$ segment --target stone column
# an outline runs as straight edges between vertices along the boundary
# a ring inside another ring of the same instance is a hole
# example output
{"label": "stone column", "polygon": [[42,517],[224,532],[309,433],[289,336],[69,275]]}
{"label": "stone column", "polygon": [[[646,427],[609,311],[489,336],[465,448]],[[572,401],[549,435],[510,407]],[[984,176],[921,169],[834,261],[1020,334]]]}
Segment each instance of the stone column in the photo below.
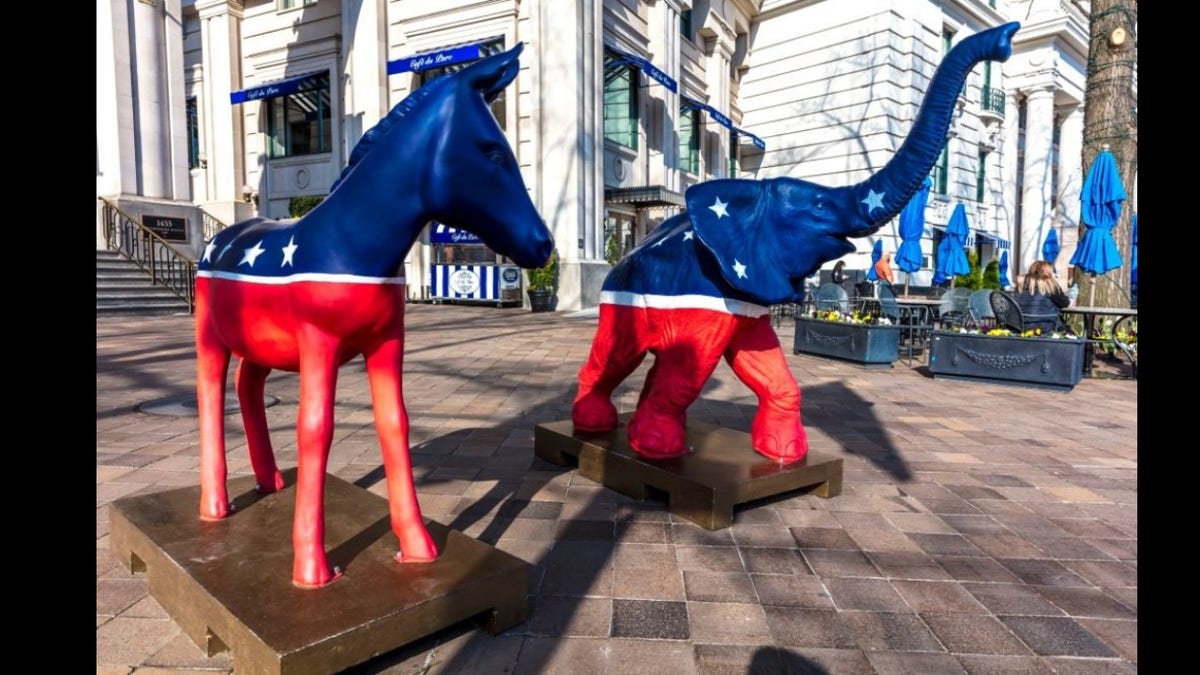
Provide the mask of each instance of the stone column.
{"label": "stone column", "polygon": [[1015,271],[1016,276],[1023,275],[1030,265],[1040,257],[1042,243],[1052,224],[1053,213],[1051,209],[1051,155],[1054,118],[1054,90],[1048,86],[1028,91],[1026,99],[1026,126],[1025,130],[1020,242],[1020,259]]}
{"label": "stone column", "polygon": [[[203,95],[206,107],[202,120],[202,144],[207,162],[207,205],[216,216],[228,224],[238,220],[239,210],[245,211],[243,188],[246,179],[245,162],[245,138],[242,107],[231,104],[230,93],[242,88],[241,59],[241,25],[243,17],[241,3],[225,0],[198,0],[195,4],[201,25],[203,72]],[[263,185],[248,186],[264,194]]]}
{"label": "stone column", "polygon": [[1058,156],[1058,191],[1057,200],[1060,222],[1058,230],[1061,248],[1056,264],[1060,281],[1065,284],[1070,260],[1078,243],[1081,206],[1080,200],[1083,177],[1081,168],[1084,110],[1081,104],[1060,113],[1060,136]]}
{"label": "stone column", "polygon": [[[656,135],[662,142],[661,163],[650,162],[648,184],[660,184],[673,191],[680,191],[679,172],[679,150],[678,123],[680,116],[680,92],[673,92],[657,83],[645,90],[662,98],[663,114],[656,120],[658,127]],[[651,32],[650,47],[655,65],[679,83],[680,79],[680,9],[678,0],[666,0],[662,2],[651,2],[649,23]]]}
{"label": "stone column", "polygon": [[[531,48],[538,50],[536,61],[541,70],[538,89],[532,93],[536,102],[537,132],[541,146],[537,193],[539,211],[553,232],[560,258],[559,310],[582,309],[585,295],[588,307],[598,304],[599,285],[608,266],[603,259],[602,225],[603,205],[603,79],[602,0],[580,0],[576,2],[553,3],[552,9],[535,2],[533,13],[537,14]],[[595,271],[583,268],[597,266]]]}
{"label": "stone column", "polygon": [[[708,38],[708,57],[706,65],[706,85],[709,96],[708,104],[726,116],[730,114],[729,70],[734,48],[733,35],[723,29],[712,38]],[[705,133],[712,133],[717,142],[712,146],[710,156],[712,164],[704,167],[704,171],[714,177],[727,177],[729,171],[730,131],[706,114]]]}
{"label": "stone column", "polygon": [[345,38],[343,44],[343,71],[346,77],[343,118],[344,151],[342,155],[347,163],[350,154],[364,132],[372,127],[388,112],[386,86],[386,43],[387,17],[385,0],[342,0],[342,34]]}

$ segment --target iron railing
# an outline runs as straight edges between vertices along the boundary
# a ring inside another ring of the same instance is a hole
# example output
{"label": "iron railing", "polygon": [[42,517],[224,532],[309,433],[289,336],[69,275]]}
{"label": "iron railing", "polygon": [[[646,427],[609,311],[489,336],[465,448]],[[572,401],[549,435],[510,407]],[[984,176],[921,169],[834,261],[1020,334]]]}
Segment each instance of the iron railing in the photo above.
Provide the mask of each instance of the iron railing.
{"label": "iron railing", "polygon": [[981,88],[980,108],[984,111],[993,113],[1003,118],[1005,111],[1005,94],[1003,90],[989,87]]}
{"label": "iron railing", "polygon": [[108,250],[116,252],[137,264],[141,269],[149,274],[153,283],[167,288],[186,302],[190,312],[194,311],[194,293],[197,264],[184,253],[104,198],[98,197],[104,205],[102,209],[103,235]]}
{"label": "iron railing", "polygon": [[227,227],[227,225],[215,217],[210,214],[201,207],[199,210],[202,216],[203,228],[203,236],[205,242],[211,241],[216,234]]}

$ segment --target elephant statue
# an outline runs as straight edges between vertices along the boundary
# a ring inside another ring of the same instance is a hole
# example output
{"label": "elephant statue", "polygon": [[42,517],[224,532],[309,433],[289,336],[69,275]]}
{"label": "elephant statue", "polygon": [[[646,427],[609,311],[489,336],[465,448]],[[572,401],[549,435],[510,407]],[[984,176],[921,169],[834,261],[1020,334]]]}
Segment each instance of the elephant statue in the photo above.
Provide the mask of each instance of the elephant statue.
{"label": "elephant statue", "polygon": [[754,451],[783,465],[804,460],[808,442],[800,418],[800,391],[769,319],[769,305],[802,300],[804,280],[822,265],[855,249],[849,238],[869,236],[900,212],[931,170],[945,142],[960,91],[972,67],[984,60],[1006,61],[1012,53],[1011,38],[1020,26],[1014,22],[968,36],[947,53],[934,75],[910,133],[888,163],[862,183],[836,188],[787,177],[762,180],[718,179],[700,183],[685,191],[686,212],[665,220],[609,272],[602,286],[597,330],[588,359],[581,369],[571,416],[576,433],[603,434],[618,427],[618,413],[610,398],[615,388],[638,367],[648,352],[655,355],[626,432],[632,449],[645,459],[667,459],[686,455],[686,413],[723,355],[735,374],[758,396],[758,409],[750,430]]}

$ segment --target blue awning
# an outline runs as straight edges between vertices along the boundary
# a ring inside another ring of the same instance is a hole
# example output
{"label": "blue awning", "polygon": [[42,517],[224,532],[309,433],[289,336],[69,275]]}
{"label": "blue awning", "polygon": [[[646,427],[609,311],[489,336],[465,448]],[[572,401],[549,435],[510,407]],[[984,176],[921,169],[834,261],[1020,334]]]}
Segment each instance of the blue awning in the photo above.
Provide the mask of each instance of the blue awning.
{"label": "blue awning", "polygon": [[687,97],[683,95],[681,108],[685,110],[692,109],[704,110],[717,122],[728,129],[736,130],[731,120],[725,115],[711,106]]}
{"label": "blue awning", "polygon": [[608,65],[622,65],[626,64],[637,65],[647,76],[665,86],[672,92],[678,92],[678,86],[675,80],[649,62],[647,59],[627,53],[612,47],[606,46],[607,50],[618,58]]}
{"label": "blue awning", "polygon": [[742,129],[734,128],[732,130],[735,135],[742,137],[749,138],[753,143],[757,147],[761,150],[765,150],[765,142],[757,136]]}
{"label": "blue awning", "polygon": [[[975,230],[969,230],[966,243],[966,246],[971,247],[975,246],[977,231]],[[941,225],[931,225],[930,228],[943,233],[944,236],[946,229],[946,224]]]}
{"label": "blue awning", "polygon": [[414,72],[476,60],[486,55],[483,50],[483,46],[498,40],[502,40],[502,36],[496,36],[470,43],[449,46],[437,50],[427,51],[393,60],[387,63],[387,75],[405,72]]}
{"label": "blue awning", "polygon": [[996,234],[980,231],[976,233],[979,238],[991,240],[994,246],[999,250],[1009,250],[1011,247],[1010,242]]}
{"label": "blue awning", "polygon": [[304,74],[230,93],[231,104],[235,105],[249,101],[278,97],[294,93],[301,90],[306,81],[315,78],[328,75],[327,69]]}
{"label": "blue awning", "polygon": [[442,223],[434,221],[430,231],[430,244],[479,244],[483,243],[481,239],[473,233],[463,230],[459,230],[450,227]]}

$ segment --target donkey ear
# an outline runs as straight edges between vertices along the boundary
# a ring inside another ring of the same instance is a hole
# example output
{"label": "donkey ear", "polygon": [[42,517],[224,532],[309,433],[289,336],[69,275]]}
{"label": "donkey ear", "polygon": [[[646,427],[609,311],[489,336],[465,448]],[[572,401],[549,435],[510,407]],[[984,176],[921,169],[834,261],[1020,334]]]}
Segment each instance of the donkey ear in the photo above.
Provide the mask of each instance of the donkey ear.
{"label": "donkey ear", "polygon": [[699,241],[714,257],[724,280],[735,289],[764,304],[775,304],[791,300],[795,294],[790,279],[787,261],[779,259],[779,229],[784,226],[780,198],[770,181],[730,179],[717,179],[700,183],[688,189],[685,196],[689,216]]}
{"label": "donkey ear", "polygon": [[519,72],[519,63],[517,59],[523,48],[523,43],[518,42],[513,48],[505,52],[490,56],[469,66],[465,72],[471,86],[482,93],[485,99],[490,103],[510,84]]}

